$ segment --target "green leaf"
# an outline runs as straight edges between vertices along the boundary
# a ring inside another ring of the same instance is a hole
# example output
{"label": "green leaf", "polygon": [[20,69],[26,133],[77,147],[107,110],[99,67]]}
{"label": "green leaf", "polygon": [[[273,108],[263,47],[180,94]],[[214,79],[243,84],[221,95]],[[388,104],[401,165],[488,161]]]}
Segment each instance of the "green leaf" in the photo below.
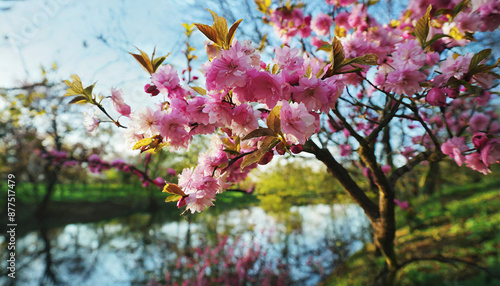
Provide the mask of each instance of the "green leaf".
{"label": "green leaf", "polygon": [[470,0],[464,0],[459,3],[453,8],[452,13],[453,18],[459,13],[468,7],[470,3]]}
{"label": "green leaf", "polygon": [[153,68],[153,73],[157,71],[157,70],[165,60],[171,53],[169,53],[165,56],[161,57],[154,59],[153,60],[153,64],[152,62]]}
{"label": "green leaf", "polygon": [[241,164],[241,169],[243,169],[251,164],[259,162],[262,157],[275,146],[281,141],[276,137],[274,136],[269,136],[264,139],[264,140],[262,144],[259,149],[258,149],[254,152],[245,156]]}
{"label": "green leaf", "polygon": [[425,47],[426,40],[429,32],[430,26],[430,13],[432,9],[432,5],[429,5],[425,14],[425,15],[420,18],[417,22],[415,26],[415,35],[422,47]]}
{"label": "green leaf", "polygon": [[469,71],[468,74],[471,75],[478,73],[476,70],[479,64],[484,60],[490,56],[492,51],[491,49],[484,49],[473,56],[470,63],[469,67]]}
{"label": "green leaf", "polygon": [[378,56],[372,53],[368,53],[360,57],[358,57],[351,59],[346,59],[342,65],[342,67],[346,65],[352,64],[371,65],[377,65],[378,63]]}
{"label": "green leaf", "polygon": [[266,136],[271,136],[276,135],[274,131],[272,129],[268,128],[260,128],[256,129],[247,134],[246,136],[242,138],[242,142],[243,141],[254,138]]}
{"label": "green leaf", "polygon": [[444,34],[439,34],[439,33],[435,35],[427,42],[426,43],[424,48],[433,44],[438,40],[445,37],[452,38],[451,36]]}
{"label": "green leaf", "polygon": [[173,194],[171,195],[169,195],[165,200],[165,202],[169,202],[178,201],[183,197],[181,195]]}
{"label": "green leaf", "polygon": [[267,118],[267,122],[268,128],[270,128],[275,134],[279,134],[281,131],[281,124],[280,117],[281,105],[277,105],[272,109]]}

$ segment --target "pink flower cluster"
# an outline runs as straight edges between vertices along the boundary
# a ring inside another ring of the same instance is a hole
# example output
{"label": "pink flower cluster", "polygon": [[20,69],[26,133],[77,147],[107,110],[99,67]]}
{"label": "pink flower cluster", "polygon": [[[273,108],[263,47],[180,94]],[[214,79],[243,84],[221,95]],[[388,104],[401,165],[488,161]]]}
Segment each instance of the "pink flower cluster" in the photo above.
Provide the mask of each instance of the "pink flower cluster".
{"label": "pink flower cluster", "polygon": [[[123,159],[116,159],[111,162],[107,162],[103,160],[96,154],[91,154],[88,158],[78,159],[71,156],[65,151],[50,150],[45,152],[41,152],[40,156],[45,159],[49,160],[54,164],[61,164],[66,167],[72,167],[86,164],[89,169],[92,173],[98,174],[104,171],[112,168],[127,173],[129,172],[137,176],[142,182],[144,187],[148,187],[151,183],[161,189],[165,186],[165,180],[160,177],[154,179],[150,178],[147,171],[142,171],[132,164],[127,164]],[[173,169],[169,168],[169,176],[174,177],[176,172]],[[150,160],[150,156],[147,156],[145,162],[146,170]]]}
{"label": "pink flower cluster", "polygon": [[292,8],[290,9],[286,7],[281,7],[271,12],[270,21],[273,26],[274,30],[285,43],[288,43],[291,38],[297,35],[303,38],[309,37],[311,33],[311,16],[304,16],[304,15],[301,9],[292,6]]}
{"label": "pink flower cluster", "polygon": [[475,148],[469,148],[465,143],[465,137],[455,137],[442,144],[441,151],[445,154],[450,156],[460,166],[465,163],[467,167],[482,173],[485,175],[491,172],[490,165],[500,163],[500,139],[496,138],[489,138],[487,134],[483,132],[479,132],[474,134],[471,140]]}

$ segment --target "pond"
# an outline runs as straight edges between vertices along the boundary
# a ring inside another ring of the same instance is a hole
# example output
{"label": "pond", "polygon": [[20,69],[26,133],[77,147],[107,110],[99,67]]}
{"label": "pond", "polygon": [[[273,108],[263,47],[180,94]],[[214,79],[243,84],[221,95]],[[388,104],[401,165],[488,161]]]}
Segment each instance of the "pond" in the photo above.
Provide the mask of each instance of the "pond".
{"label": "pond", "polygon": [[[311,205],[290,208],[289,212],[273,214],[267,213],[259,207],[226,211],[222,213],[208,212],[192,216],[182,217],[175,221],[159,212],[138,214],[94,223],[70,224],[63,227],[33,231],[17,240],[16,285],[146,285],[207,285],[315,285],[325,277],[341,262],[350,255],[361,248],[364,242],[370,240],[369,223],[362,210],[354,205]],[[13,280],[3,276],[0,281],[1,285],[9,285]],[[2,254],[2,261],[6,260],[6,254]],[[4,246],[5,237],[1,241]]]}

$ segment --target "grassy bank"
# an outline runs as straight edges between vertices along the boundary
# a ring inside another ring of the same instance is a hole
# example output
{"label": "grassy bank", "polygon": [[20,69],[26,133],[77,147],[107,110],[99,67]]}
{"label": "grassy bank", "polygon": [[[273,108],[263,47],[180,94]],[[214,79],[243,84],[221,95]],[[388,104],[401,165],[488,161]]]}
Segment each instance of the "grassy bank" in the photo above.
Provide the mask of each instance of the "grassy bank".
{"label": "grassy bank", "polygon": [[[396,249],[400,263],[404,261],[415,261],[408,264],[397,273],[397,278],[399,285],[500,285],[500,279],[493,276],[500,276],[500,182],[492,182],[447,188],[431,196],[420,197],[410,202],[413,211],[403,211],[398,208],[397,217]],[[369,285],[383,264],[383,259],[375,257],[373,245],[367,245],[336,270],[322,285]],[[432,260],[419,260],[424,258],[432,258]]]}

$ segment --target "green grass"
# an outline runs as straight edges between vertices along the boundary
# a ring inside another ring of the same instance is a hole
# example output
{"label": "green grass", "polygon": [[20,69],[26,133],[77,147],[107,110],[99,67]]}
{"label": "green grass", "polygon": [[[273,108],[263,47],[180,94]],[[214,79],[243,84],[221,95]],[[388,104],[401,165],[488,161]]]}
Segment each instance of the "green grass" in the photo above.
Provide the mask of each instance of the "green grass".
{"label": "green grass", "polygon": [[[163,193],[156,186],[144,187],[139,184],[97,184],[87,185],[79,183],[77,184],[58,184],[51,199],[52,202],[63,202],[88,203],[112,201],[122,203],[130,202],[139,203],[147,202],[151,196],[160,203],[167,197],[167,193]],[[234,208],[240,206],[257,204],[259,202],[256,196],[240,192],[235,192],[227,191],[222,194],[217,196],[216,206],[221,209]],[[36,205],[41,201],[45,192],[45,186],[41,184],[37,186],[27,183],[16,185],[16,202],[25,205]],[[3,201],[7,196],[5,190],[1,190],[0,195]],[[3,205],[6,202],[0,201]]]}
{"label": "green grass", "polygon": [[[434,261],[420,261],[409,264],[397,273],[397,282],[401,285],[500,285],[500,280],[473,266],[474,263],[500,276],[500,182],[495,181],[447,188],[431,196],[416,198],[411,204],[416,212],[412,215],[397,208],[397,219],[396,246],[399,262],[414,258],[443,256],[448,260],[455,259],[462,260],[449,263]],[[335,270],[323,285],[366,285],[371,283],[378,270],[383,267],[383,260],[374,256],[374,245],[368,245]]]}

